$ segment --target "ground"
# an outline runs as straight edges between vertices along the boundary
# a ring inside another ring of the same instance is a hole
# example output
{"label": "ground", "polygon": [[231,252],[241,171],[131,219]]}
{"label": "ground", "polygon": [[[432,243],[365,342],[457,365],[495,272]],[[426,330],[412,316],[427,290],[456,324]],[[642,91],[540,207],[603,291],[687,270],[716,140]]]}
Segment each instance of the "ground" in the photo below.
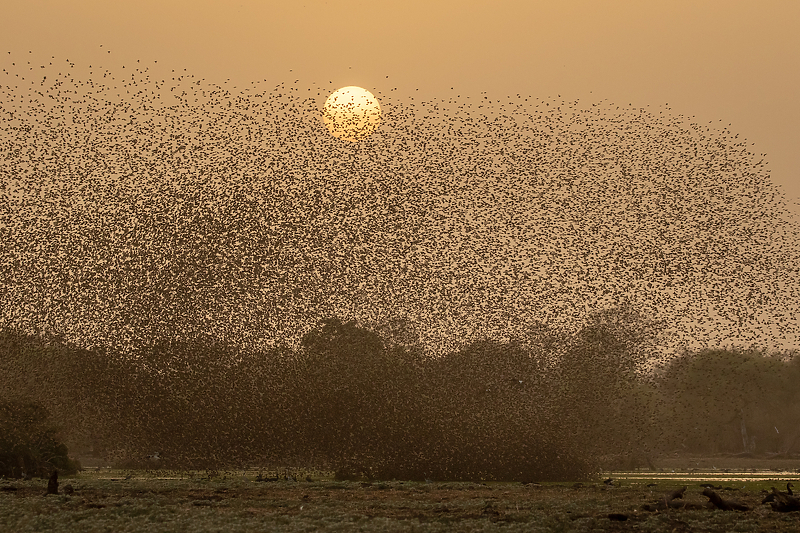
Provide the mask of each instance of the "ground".
{"label": "ground", "polygon": [[[60,479],[59,495],[45,496],[47,480],[0,480],[0,531],[116,531],[256,532],[261,531],[568,531],[800,531],[800,512],[781,514],[760,503],[770,486],[785,488],[786,480],[800,478],[796,473],[752,475],[743,477],[717,477],[712,483],[725,487],[717,491],[727,499],[735,499],[752,507],[750,512],[726,512],[708,509],[643,512],[642,504],[658,502],[668,490],[687,484],[686,501],[705,503],[701,485],[709,476],[678,479],[670,474],[649,477],[635,474],[618,474],[611,486],[600,481],[579,483],[493,483],[341,482],[323,478],[310,481],[286,481],[256,482],[255,472],[220,473],[210,479],[204,472],[189,478],[173,474],[172,479],[161,479],[170,472],[128,472],[99,469]],[[625,522],[609,519],[611,512],[627,516]],[[70,496],[64,490],[68,483],[75,489]]]}

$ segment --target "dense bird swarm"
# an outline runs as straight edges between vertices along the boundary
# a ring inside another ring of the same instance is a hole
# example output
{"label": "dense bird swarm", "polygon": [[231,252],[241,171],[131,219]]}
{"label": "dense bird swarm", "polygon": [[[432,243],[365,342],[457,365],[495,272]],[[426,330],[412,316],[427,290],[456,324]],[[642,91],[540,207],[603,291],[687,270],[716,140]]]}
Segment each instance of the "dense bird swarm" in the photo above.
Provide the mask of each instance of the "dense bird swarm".
{"label": "dense bird swarm", "polygon": [[332,87],[302,86],[297,82],[230,90],[180,72],[158,77],[144,67],[82,71],[70,63],[33,65],[8,59],[0,80],[1,175],[0,316],[0,396],[40,402],[71,431],[67,440],[122,463],[150,457],[179,468],[250,462],[328,465],[344,476],[452,479],[559,479],[587,477],[603,465],[651,466],[652,455],[672,451],[792,454],[800,439],[796,383],[800,358],[767,357],[766,352],[707,349],[656,368],[657,357],[722,345],[788,347],[798,339],[799,232],[764,164],[736,134],[658,109],[509,95],[498,99],[484,95],[422,101],[375,91],[384,114],[379,129],[362,143],[345,143],[328,134],[319,112]]}
{"label": "dense bird swarm", "polygon": [[668,345],[788,345],[796,338],[799,282],[797,227],[786,221],[784,200],[770,180],[763,158],[752,153],[744,139],[722,127],[697,124],[665,107],[643,109],[603,102],[593,104],[513,95],[496,98],[484,95],[423,101],[376,92],[385,113],[379,130],[363,143],[345,143],[329,135],[319,116],[330,89],[304,88],[289,82],[265,90],[260,83],[242,90],[225,89],[181,72],[162,79],[141,68],[80,70],[61,58],[38,65],[8,55],[0,77],[2,145],[2,323],[27,331],[55,333],[84,346],[108,345],[122,351],[163,338],[191,338],[202,332],[242,345],[262,347],[287,339],[294,342],[322,317],[336,316],[376,325],[401,316],[417,323],[426,345],[442,350],[471,339],[518,337],[535,324],[579,326],[591,312],[625,303],[667,323]]}

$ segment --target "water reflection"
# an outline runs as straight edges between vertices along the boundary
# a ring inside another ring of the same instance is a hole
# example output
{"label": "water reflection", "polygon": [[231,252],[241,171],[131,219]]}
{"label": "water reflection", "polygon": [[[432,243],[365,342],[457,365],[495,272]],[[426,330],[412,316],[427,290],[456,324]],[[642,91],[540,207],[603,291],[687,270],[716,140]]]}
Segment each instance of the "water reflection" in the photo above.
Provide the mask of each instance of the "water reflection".
{"label": "water reflection", "polygon": [[610,474],[614,479],[629,480],[655,480],[713,482],[728,482],[741,481],[745,482],[764,481],[800,481],[800,471],[794,471],[749,471],[727,472],[624,472],[617,472]]}

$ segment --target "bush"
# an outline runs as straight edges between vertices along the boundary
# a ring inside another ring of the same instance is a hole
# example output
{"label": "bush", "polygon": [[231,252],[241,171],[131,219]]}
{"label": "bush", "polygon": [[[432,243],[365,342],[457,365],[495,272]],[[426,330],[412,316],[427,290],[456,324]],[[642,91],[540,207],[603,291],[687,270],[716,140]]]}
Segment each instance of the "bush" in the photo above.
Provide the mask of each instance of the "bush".
{"label": "bush", "polygon": [[398,346],[386,348],[375,333],[332,318],[306,336],[303,343],[305,362],[295,403],[299,408],[297,419],[307,427],[304,442],[317,458],[323,458],[340,479],[371,478],[379,479],[494,480],[542,481],[587,478],[595,472],[590,458],[581,457],[547,409],[553,402],[543,376],[542,364],[518,343],[477,342],[438,360],[413,354]]}
{"label": "bush", "polygon": [[46,477],[52,469],[56,468],[64,474],[74,474],[79,470],[79,464],[69,458],[67,447],[59,441],[55,427],[51,423],[49,413],[39,403],[14,400],[0,401],[0,474],[9,477],[21,477],[25,474]]}
{"label": "bush", "polygon": [[[331,468],[342,478],[539,481],[586,479],[598,472],[600,455],[625,451],[640,435],[625,428],[639,423],[641,407],[635,394],[638,338],[628,333],[627,320],[604,316],[576,334],[556,331],[536,332],[529,340],[478,340],[442,357],[429,357],[413,338],[395,333],[385,338],[357,324],[330,317],[305,335],[298,350],[284,347],[265,352],[248,352],[204,335],[182,341],[155,341],[128,357],[27,341],[30,350],[8,342],[8,354],[19,354],[10,364],[0,359],[0,370],[7,367],[26,380],[22,386],[0,374],[0,397],[19,398],[28,390],[41,403],[7,404],[3,416],[9,429],[1,460],[9,476],[53,466],[68,470],[65,448],[47,422],[49,412],[71,430],[73,450],[83,434],[94,450],[113,464],[145,468],[154,465],[146,457],[158,450],[161,468],[224,468],[246,464],[309,465]],[[61,377],[57,387],[39,387],[45,371]],[[33,366],[37,374],[30,378],[24,370]],[[55,372],[51,360],[60,361]]]}
{"label": "bush", "polygon": [[660,391],[664,398],[664,411],[658,417],[666,422],[664,439],[671,447],[694,453],[789,453],[796,448],[800,433],[800,390],[797,385],[800,374],[800,359],[788,359],[761,350],[707,349],[687,354],[673,361],[666,369],[660,381]]}

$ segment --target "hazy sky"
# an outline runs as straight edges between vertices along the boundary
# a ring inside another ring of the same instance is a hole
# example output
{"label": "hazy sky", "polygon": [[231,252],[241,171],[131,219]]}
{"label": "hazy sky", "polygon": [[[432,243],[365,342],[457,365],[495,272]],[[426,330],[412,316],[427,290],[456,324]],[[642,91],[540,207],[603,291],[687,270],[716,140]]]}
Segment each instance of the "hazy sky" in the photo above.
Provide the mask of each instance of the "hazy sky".
{"label": "hazy sky", "polygon": [[255,80],[318,82],[336,88],[350,84],[405,94],[416,93],[424,97],[488,94],[497,97],[513,94],[625,103],[640,107],[668,104],[673,113],[727,126],[749,140],[754,153],[765,153],[773,178],[792,200],[800,196],[800,13],[800,3],[795,0],[769,1],[613,1],[523,0],[513,1],[439,0],[367,1],[363,0],[219,1],[204,0],[110,1],[5,0],[0,46],[7,59],[20,59],[27,53],[114,68],[139,62],[156,70],[183,69],[212,83],[244,86]]}

